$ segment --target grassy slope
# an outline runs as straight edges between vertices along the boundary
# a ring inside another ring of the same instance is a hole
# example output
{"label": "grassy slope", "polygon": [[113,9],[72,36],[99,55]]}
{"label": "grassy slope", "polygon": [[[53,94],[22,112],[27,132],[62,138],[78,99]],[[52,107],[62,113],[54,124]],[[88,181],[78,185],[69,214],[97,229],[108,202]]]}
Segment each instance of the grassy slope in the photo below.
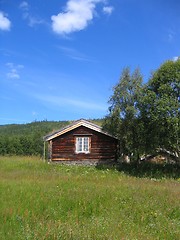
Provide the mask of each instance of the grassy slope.
{"label": "grassy slope", "polygon": [[0,157],[0,219],[1,223],[0,230],[0,239],[4,240],[39,239],[100,239],[104,240],[115,239],[169,239],[176,240],[180,239],[180,182],[177,180],[151,180],[147,178],[137,178],[128,176],[123,173],[113,170],[99,170],[93,167],[73,166],[49,165],[34,158]]}

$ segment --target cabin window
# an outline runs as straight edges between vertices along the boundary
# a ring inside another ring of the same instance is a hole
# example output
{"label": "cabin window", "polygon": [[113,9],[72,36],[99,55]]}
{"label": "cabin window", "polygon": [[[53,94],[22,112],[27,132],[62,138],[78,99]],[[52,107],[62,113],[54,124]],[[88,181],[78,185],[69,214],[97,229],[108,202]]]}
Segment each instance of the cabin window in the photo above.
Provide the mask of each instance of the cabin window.
{"label": "cabin window", "polygon": [[88,137],[76,137],[76,153],[89,153],[90,151],[90,146],[89,148],[90,142],[90,138]]}

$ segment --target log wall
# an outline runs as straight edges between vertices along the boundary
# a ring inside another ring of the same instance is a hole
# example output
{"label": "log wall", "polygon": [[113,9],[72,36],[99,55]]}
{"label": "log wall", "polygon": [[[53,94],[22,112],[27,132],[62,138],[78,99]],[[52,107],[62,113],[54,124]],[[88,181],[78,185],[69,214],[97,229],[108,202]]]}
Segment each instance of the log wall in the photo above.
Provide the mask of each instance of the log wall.
{"label": "log wall", "polygon": [[[83,126],[81,126],[52,140],[51,155],[51,160],[54,161],[107,161],[111,161],[116,159],[117,140],[111,137],[101,133],[95,131],[90,129]],[[76,148],[75,143],[76,145],[76,137],[82,137],[86,136],[90,137],[90,153],[77,153],[75,152]]]}

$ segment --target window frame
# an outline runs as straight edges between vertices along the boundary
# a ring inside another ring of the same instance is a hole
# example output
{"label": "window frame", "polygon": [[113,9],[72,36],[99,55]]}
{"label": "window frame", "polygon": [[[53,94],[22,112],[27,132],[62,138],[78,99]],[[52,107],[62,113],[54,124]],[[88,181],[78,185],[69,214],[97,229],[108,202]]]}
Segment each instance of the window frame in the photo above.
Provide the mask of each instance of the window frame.
{"label": "window frame", "polygon": [[[90,152],[90,148],[91,138],[88,136],[76,136],[75,139],[75,153],[79,154],[83,153],[85,154],[89,154]],[[85,142],[86,140],[84,139],[87,139],[87,146],[84,144],[86,144]],[[80,147],[79,143],[80,145],[80,138],[81,140],[81,147]],[[86,151],[86,147],[88,148]],[[82,148],[81,149],[81,150],[78,149]]]}

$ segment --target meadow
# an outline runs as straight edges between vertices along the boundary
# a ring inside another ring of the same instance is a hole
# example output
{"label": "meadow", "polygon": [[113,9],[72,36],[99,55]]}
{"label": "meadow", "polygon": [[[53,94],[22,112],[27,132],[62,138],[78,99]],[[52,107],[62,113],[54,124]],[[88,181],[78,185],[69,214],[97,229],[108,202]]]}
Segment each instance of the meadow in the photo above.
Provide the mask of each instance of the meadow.
{"label": "meadow", "polygon": [[105,167],[100,168],[85,166],[71,166],[45,163],[37,157],[0,157],[0,240],[6,240],[45,239],[49,240],[54,239],[86,240],[91,239],[114,240],[118,239],[131,240],[144,240],[165,239],[180,240],[180,178],[176,177],[162,177],[136,176],[129,171],[118,170]]}

